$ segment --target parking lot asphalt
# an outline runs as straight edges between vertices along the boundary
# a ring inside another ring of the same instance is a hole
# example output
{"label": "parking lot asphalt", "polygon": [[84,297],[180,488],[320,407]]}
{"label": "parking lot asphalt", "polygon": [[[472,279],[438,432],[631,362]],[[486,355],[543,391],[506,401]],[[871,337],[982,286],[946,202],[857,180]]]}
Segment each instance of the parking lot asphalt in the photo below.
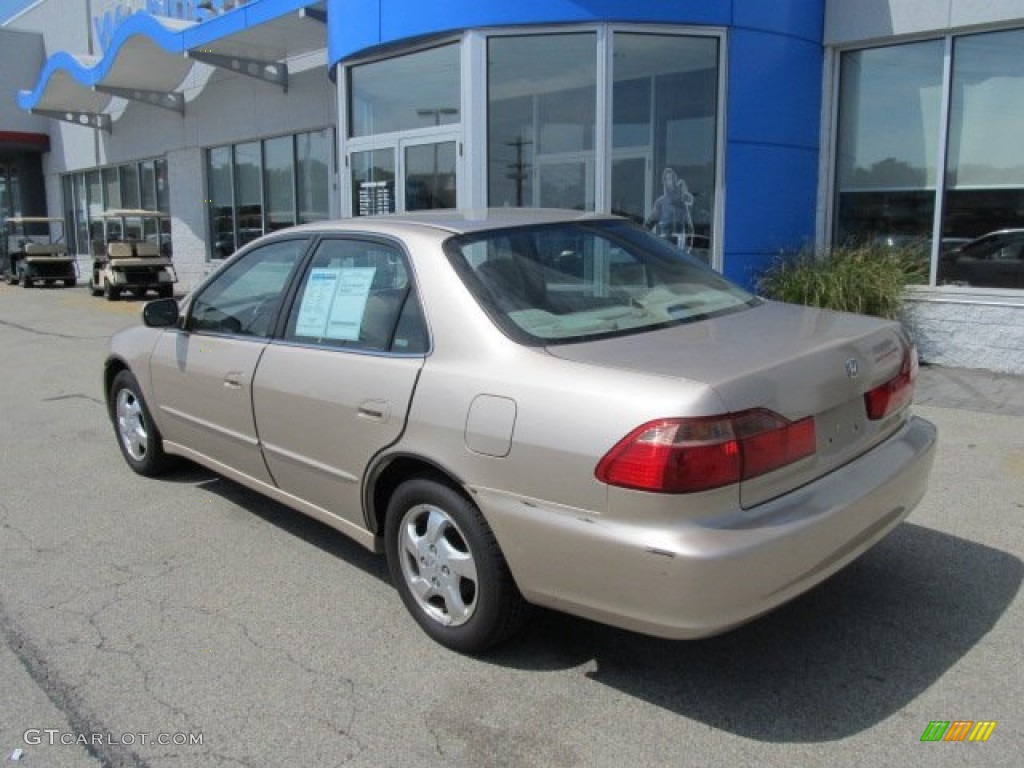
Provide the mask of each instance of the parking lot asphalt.
{"label": "parking lot asphalt", "polygon": [[[514,768],[657,766],[1019,766],[1024,737],[1022,556],[1024,546],[1024,378],[925,366],[918,381],[915,410],[940,428],[939,446],[929,491],[908,520],[874,550],[811,592],[753,623],[716,638],[687,642],[660,641],[542,610],[514,641],[479,659],[456,655],[430,642],[405,613],[380,560],[330,529],[201,469],[187,466],[162,480],[148,480],[130,473],[118,453],[102,403],[100,372],[107,337],[137,319],[140,301],[106,302],[80,288],[29,290],[0,286],[0,764],[33,766],[359,766],[507,766]],[[986,742],[922,742],[932,721],[996,722]]]}

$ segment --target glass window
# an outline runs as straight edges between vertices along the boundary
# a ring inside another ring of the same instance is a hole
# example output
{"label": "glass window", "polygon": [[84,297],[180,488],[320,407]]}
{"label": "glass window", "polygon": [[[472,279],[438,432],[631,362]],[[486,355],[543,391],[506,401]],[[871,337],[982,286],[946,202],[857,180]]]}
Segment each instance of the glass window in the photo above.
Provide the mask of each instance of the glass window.
{"label": "glass window", "polygon": [[145,210],[158,210],[156,192],[156,186],[155,165],[151,160],[140,164],[140,205]]}
{"label": "glass window", "polygon": [[212,251],[214,258],[225,258],[235,251],[235,234],[234,204],[230,147],[221,147],[208,150],[207,179],[209,194]]}
{"label": "glass window", "polygon": [[1024,30],[1018,30],[955,38],[950,108],[950,124],[942,226],[943,246],[938,265],[938,282],[987,287],[1024,288],[1024,142],[1020,141],[1024,127]]}
{"label": "glass window", "polygon": [[876,242],[884,244],[930,243],[933,227],[941,114],[944,41],[926,42],[844,53],[841,62],[837,172],[838,201],[834,238],[836,242]]}
{"label": "glass window", "polygon": [[644,224],[674,244],[709,261],[715,199],[719,44],[717,38],[615,33],[614,41],[611,211]]}
{"label": "glass window", "polygon": [[493,231],[452,238],[445,247],[452,262],[484,310],[511,337],[528,344],[557,343],[636,333],[683,323],[697,322],[750,307],[758,300],[721,278],[703,263],[624,221],[614,219],[605,223],[565,224]]}
{"label": "glass window", "polygon": [[432,126],[458,123],[461,88],[460,65],[460,45],[451,44],[398,57],[352,67],[349,71],[350,109],[350,137],[359,137]]}
{"label": "glass window", "polygon": [[395,212],[395,153],[391,148],[350,153],[352,181],[352,192],[353,216],[363,216]]}
{"label": "glass window", "polygon": [[488,42],[487,64],[488,94],[488,198],[491,206],[551,206],[593,211],[595,198],[594,164],[596,104],[596,35],[589,33],[534,36],[492,37]]}
{"label": "glass window", "polygon": [[294,341],[371,350],[421,354],[425,347],[425,333],[417,302],[407,310],[413,291],[404,256],[395,246],[373,241],[328,238],[320,243],[288,321],[285,337]]}
{"label": "glass window", "polygon": [[226,265],[195,299],[191,308],[187,326],[189,330],[234,335],[265,337],[270,335],[282,305],[286,285],[305,251],[308,241],[304,238],[293,238],[257,247]]}
{"label": "glass window", "polygon": [[234,145],[234,156],[235,201],[237,214],[237,248],[263,235],[262,165],[260,141]]}
{"label": "glass window", "polygon": [[305,223],[326,220],[330,217],[329,198],[331,157],[333,150],[332,131],[328,129],[298,134],[295,138],[297,154],[298,222]]}
{"label": "glass window", "polygon": [[426,209],[451,208],[456,207],[456,142],[450,141],[407,146],[405,150],[405,210],[410,211]]}
{"label": "glass window", "polygon": [[141,202],[139,186],[139,171],[135,164],[120,166],[120,187],[122,204],[124,208],[137,209],[141,207]]}
{"label": "glass window", "polygon": [[114,168],[105,168],[101,171],[105,205],[106,210],[116,209],[124,207],[122,203],[120,181],[118,170],[115,166]]}
{"label": "glass window", "polygon": [[266,202],[267,206],[266,227],[269,232],[295,224],[295,167],[292,135],[266,140],[264,144],[264,174],[266,186]]}

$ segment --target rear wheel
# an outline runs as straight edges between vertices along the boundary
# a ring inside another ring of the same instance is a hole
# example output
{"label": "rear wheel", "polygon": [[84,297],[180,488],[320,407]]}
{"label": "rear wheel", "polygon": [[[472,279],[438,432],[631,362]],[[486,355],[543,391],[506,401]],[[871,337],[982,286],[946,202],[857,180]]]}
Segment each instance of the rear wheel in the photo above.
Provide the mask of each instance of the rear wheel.
{"label": "rear wheel", "polygon": [[387,558],[392,579],[406,607],[427,634],[442,645],[460,652],[481,652],[509,637],[522,626],[528,614],[528,606],[516,586],[493,533],[477,507],[453,488],[420,476],[407,481],[395,491],[389,503],[385,527]]}
{"label": "rear wheel", "polygon": [[120,299],[121,290],[107,283],[104,287],[103,293],[107,301],[114,301]]}
{"label": "rear wheel", "polygon": [[163,451],[161,435],[152,420],[136,379],[130,371],[124,370],[115,376],[110,393],[111,414],[118,445],[125,460],[136,473],[146,476],[156,476],[166,471],[174,463]]}

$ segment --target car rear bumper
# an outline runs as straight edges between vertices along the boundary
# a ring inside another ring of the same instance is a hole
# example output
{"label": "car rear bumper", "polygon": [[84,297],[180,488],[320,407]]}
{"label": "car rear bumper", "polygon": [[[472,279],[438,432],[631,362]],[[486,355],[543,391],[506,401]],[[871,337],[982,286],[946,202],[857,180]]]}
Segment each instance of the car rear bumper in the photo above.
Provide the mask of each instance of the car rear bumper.
{"label": "car rear bumper", "polygon": [[930,422],[914,417],[890,438],[850,463],[800,489],[750,509],[698,520],[635,524],[584,511],[568,509],[475,487],[474,496],[494,529],[521,591],[529,601],[651,635],[673,638],[692,638],[716,634],[745,622],[797,596],[841,569],[886,536],[907,516],[923,496],[934,457],[937,434]]}

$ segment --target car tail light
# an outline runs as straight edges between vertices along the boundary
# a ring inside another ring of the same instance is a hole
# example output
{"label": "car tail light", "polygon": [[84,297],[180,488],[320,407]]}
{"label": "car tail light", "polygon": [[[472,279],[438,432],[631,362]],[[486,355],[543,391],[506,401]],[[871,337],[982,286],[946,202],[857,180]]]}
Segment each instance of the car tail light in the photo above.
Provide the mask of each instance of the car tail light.
{"label": "car tail light", "polygon": [[900,410],[912,401],[914,383],[918,370],[918,361],[915,347],[908,347],[905,352],[899,373],[891,379],[864,394],[867,415],[870,420],[880,420]]}
{"label": "car tail light", "polygon": [[615,486],[662,493],[687,493],[713,489],[753,478],[792,463],[815,452],[817,440],[812,416],[793,423],[764,408],[723,416],[658,420],[640,426],[616,444],[600,461],[595,471],[598,480]]}

